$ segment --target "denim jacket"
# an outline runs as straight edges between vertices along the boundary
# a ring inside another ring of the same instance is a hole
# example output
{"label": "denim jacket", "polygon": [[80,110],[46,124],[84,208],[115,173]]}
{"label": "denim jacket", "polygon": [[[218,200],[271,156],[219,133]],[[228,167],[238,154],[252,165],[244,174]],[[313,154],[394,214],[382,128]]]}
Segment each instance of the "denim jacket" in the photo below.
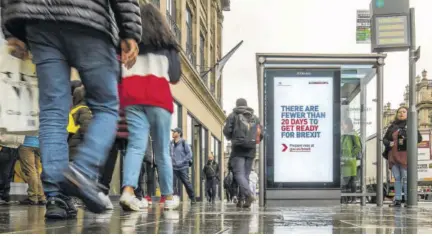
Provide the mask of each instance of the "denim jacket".
{"label": "denim jacket", "polygon": [[175,140],[171,141],[170,147],[170,151],[172,160],[173,168],[175,170],[180,170],[184,169],[189,168],[190,163],[192,160],[192,153],[189,144],[188,145],[184,139],[180,139],[178,143],[176,145],[174,141]]}

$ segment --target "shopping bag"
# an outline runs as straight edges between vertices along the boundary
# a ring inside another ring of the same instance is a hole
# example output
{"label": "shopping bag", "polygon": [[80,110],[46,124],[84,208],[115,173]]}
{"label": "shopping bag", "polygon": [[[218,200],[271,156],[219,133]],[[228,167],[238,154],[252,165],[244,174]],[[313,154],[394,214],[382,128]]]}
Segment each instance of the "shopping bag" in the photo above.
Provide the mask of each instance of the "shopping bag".
{"label": "shopping bag", "polygon": [[38,103],[39,95],[37,85],[37,80],[35,67],[31,60],[22,60],[9,54],[9,48],[4,44],[0,49],[0,128],[5,129],[7,134],[33,135],[37,135],[39,127],[39,110]]}

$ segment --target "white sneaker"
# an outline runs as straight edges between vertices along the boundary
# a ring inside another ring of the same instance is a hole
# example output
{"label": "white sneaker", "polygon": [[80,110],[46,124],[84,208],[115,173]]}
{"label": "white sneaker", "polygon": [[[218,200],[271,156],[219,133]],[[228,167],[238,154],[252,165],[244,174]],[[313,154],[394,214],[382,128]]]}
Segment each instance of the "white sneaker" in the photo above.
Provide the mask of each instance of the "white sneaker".
{"label": "white sneaker", "polygon": [[180,205],[180,200],[178,196],[172,196],[174,197],[170,200],[166,199],[164,204],[164,208],[168,210],[172,210],[178,208]]}
{"label": "white sneaker", "polygon": [[141,209],[142,204],[140,200],[136,198],[136,196],[132,194],[125,192],[121,195],[120,200],[120,204],[125,211],[140,211]]}
{"label": "white sneaker", "polygon": [[148,208],[149,204],[147,200],[144,198],[143,197],[140,201],[141,205],[141,209],[144,209]]}
{"label": "white sneaker", "polygon": [[102,192],[99,192],[98,195],[100,199],[103,203],[105,206],[106,210],[113,210],[114,208],[114,207],[108,195],[106,195]]}

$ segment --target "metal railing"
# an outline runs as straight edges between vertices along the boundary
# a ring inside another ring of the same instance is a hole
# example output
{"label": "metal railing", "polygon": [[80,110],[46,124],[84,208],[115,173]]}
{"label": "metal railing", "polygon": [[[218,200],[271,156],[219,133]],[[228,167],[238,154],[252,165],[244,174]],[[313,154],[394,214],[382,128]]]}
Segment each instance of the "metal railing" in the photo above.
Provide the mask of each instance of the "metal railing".
{"label": "metal railing", "polygon": [[167,21],[170,28],[174,34],[177,39],[180,44],[181,42],[181,31],[178,26],[175,19],[174,18],[168,10],[166,12]]}

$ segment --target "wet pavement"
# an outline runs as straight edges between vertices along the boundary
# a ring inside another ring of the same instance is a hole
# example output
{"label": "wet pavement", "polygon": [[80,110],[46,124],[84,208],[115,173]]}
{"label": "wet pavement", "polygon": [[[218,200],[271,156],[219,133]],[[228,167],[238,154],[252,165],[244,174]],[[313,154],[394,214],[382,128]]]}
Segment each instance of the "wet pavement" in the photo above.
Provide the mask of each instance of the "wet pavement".
{"label": "wet pavement", "polygon": [[166,233],[175,234],[252,234],[256,233],[273,234],[323,233],[366,234],[377,234],[407,233],[411,234],[432,233],[432,205],[422,205],[415,209],[400,208],[394,209],[387,206],[380,208],[373,206],[362,207],[358,206],[314,207],[308,208],[302,207],[294,208],[260,208],[255,204],[251,210],[236,209],[235,204],[218,203],[214,205],[199,203],[192,207],[186,203],[177,211],[165,211],[157,205],[143,212],[132,213],[124,212],[118,207],[113,211],[99,216],[80,209],[77,219],[64,221],[45,221],[44,216],[45,208],[37,206],[6,205],[0,206],[0,233],[41,234],[47,233],[52,234],[75,234],[86,233],[90,234],[125,233],[158,234]]}

